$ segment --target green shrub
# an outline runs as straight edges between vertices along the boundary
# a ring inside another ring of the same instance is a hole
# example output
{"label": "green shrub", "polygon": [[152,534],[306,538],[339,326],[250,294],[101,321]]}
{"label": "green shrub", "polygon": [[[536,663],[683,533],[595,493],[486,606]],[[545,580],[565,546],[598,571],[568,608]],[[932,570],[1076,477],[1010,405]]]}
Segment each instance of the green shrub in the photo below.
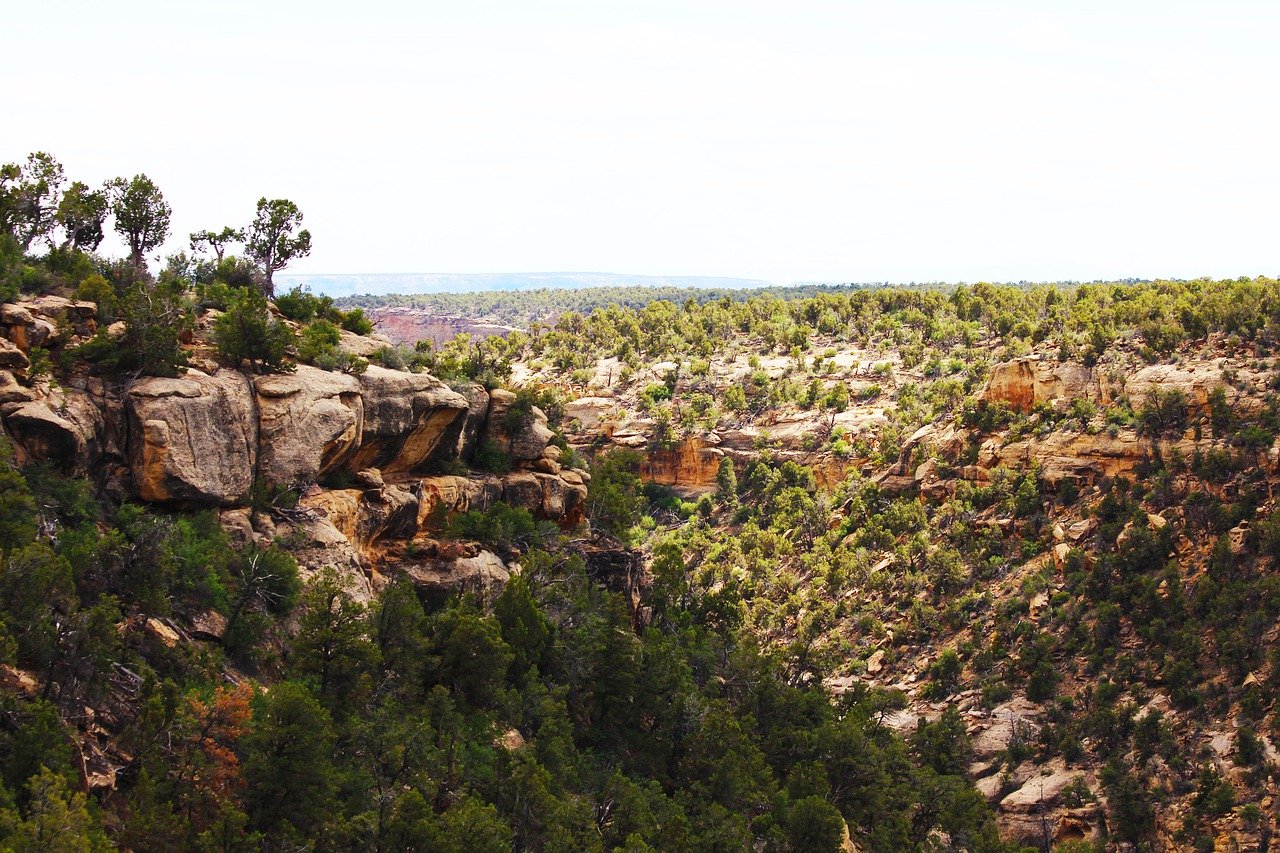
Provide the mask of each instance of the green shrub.
{"label": "green shrub", "polygon": [[356,308],[343,314],[340,321],[342,328],[357,335],[370,335],[374,329],[374,325],[361,308]]}
{"label": "green shrub", "polygon": [[120,337],[114,337],[103,327],[94,338],[74,350],[72,355],[91,361],[110,371],[132,371],[155,376],[176,377],[187,365],[189,357],[180,340],[194,327],[194,316],[181,283],[177,281],[158,283],[141,280],[129,286],[118,308],[126,329]]}
{"label": "green shrub", "polygon": [[477,468],[499,474],[505,474],[511,470],[511,460],[509,455],[501,446],[490,440],[485,440],[475,452],[474,461]]}
{"label": "green shrub", "polygon": [[287,369],[289,355],[295,341],[295,334],[284,322],[271,316],[265,295],[256,290],[247,288],[235,296],[226,313],[215,321],[213,337],[220,355],[235,366],[247,361],[254,370],[262,372],[275,372]]}
{"label": "green shrub", "polygon": [[478,541],[497,549],[508,549],[514,547],[533,547],[539,545],[542,539],[539,525],[528,510],[522,507],[513,507],[499,500],[484,511],[470,511],[459,514],[448,524],[448,532],[454,537]]}

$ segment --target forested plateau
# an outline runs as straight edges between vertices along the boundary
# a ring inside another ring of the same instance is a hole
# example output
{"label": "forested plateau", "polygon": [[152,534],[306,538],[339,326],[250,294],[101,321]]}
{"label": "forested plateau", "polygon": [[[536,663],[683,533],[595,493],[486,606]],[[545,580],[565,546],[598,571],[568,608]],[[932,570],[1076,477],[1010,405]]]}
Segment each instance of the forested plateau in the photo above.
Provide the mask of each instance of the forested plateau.
{"label": "forested plateau", "polygon": [[[1280,285],[1271,279],[799,289],[780,292],[485,295],[481,312],[427,296],[422,303],[507,333],[399,345],[373,328],[377,299],[338,302],[297,289],[277,293],[271,275],[311,249],[296,204],[262,198],[249,226],[191,234],[191,252],[147,263],[168,232],[169,207],[145,175],[95,189],[67,181],[49,155],[0,168],[0,850],[690,850],[829,851],[1270,850],[1277,826],[1280,561]],[[108,223],[131,249],[122,260],[98,252]]]}

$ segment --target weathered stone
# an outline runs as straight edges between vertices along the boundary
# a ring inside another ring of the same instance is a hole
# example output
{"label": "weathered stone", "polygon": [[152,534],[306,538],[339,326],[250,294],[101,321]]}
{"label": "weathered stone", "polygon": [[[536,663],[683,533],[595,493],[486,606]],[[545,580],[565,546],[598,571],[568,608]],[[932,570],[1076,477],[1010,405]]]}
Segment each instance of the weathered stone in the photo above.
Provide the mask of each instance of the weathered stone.
{"label": "weathered stone", "polygon": [[389,538],[411,538],[418,530],[418,518],[419,502],[417,496],[409,490],[396,485],[388,484],[382,488],[366,492],[360,505],[355,541],[362,545]]}
{"label": "weathered stone", "polygon": [[1078,399],[1097,399],[1100,393],[1091,369],[1076,362],[1045,362],[1034,355],[995,365],[991,370],[986,386],[980,395],[980,399],[992,402],[1002,402],[1021,412],[1028,412],[1037,404]]}
{"label": "weathered stone", "polygon": [[1068,533],[1072,542],[1079,542],[1090,534],[1096,529],[1097,525],[1096,519],[1085,519],[1074,523],[1068,529]]}
{"label": "weathered stone", "polygon": [[542,493],[541,516],[551,519],[559,519],[564,516],[568,486],[558,475],[540,473],[535,475],[542,485]]}
{"label": "weathered stone", "polygon": [[594,433],[600,430],[602,422],[619,408],[616,399],[605,397],[583,397],[565,404],[565,417],[571,421],[577,421],[578,431],[586,433]]}
{"label": "weathered stone", "polygon": [[505,563],[494,553],[482,550],[472,556],[463,556],[452,560],[440,559],[404,567],[405,573],[416,586],[431,598],[442,599],[458,591],[492,592],[504,585],[510,577],[510,571]]}
{"label": "weathered stone", "polygon": [[535,514],[541,514],[544,500],[542,483],[538,480],[538,475],[525,472],[514,472],[503,478],[503,494],[502,499],[511,506],[524,508]]}
{"label": "weathered stone", "polygon": [[559,474],[561,470],[561,466],[553,459],[544,456],[529,463],[529,467],[533,470],[549,474]]}
{"label": "weathered stone", "polygon": [[1064,567],[1070,553],[1070,546],[1065,543],[1059,543],[1054,546],[1052,551],[1053,559],[1056,568],[1060,570]]}
{"label": "weathered stone", "polygon": [[0,337],[0,368],[21,371],[28,370],[30,362],[26,354],[16,345],[6,338]]}
{"label": "weathered stone", "polygon": [[425,478],[419,481],[419,509],[417,525],[419,531],[440,529],[449,513],[468,510],[469,481],[466,477],[445,475]]}
{"label": "weathered stone", "polygon": [[386,348],[393,348],[396,344],[389,338],[380,334],[375,334],[367,336],[355,334],[346,330],[341,330],[339,346],[342,351],[367,358]]}
{"label": "weathered stone", "polygon": [[181,637],[174,629],[157,618],[151,616],[145,620],[145,629],[147,633],[154,637],[166,647],[173,648],[180,642]]}
{"label": "weathered stone", "polygon": [[569,526],[576,525],[583,520],[588,493],[587,486],[571,484],[566,481],[563,516],[558,521],[562,524]]}
{"label": "weathered stone", "polygon": [[27,325],[34,321],[34,316],[28,309],[17,303],[5,303],[0,305],[0,325],[10,326]]}
{"label": "weathered stone", "polygon": [[1225,392],[1228,403],[1232,403],[1239,396],[1237,391],[1222,378],[1222,361],[1194,361],[1183,364],[1159,364],[1143,366],[1124,377],[1124,392],[1135,408],[1147,402],[1154,392],[1168,393],[1175,392],[1182,394],[1191,410],[1207,411],[1209,394],[1216,388],[1220,388]]}
{"label": "weathered stone", "polygon": [[24,403],[9,411],[4,420],[14,438],[23,448],[31,460],[49,462],[71,476],[85,476],[97,462],[101,453],[101,437],[104,427],[101,410],[85,393],[77,390],[66,390],[53,393],[46,399]]}
{"label": "weathered stone", "polygon": [[135,491],[144,501],[172,501],[227,505],[242,504],[247,498],[254,479],[258,440],[258,426],[250,385],[243,375],[229,370],[212,377],[195,370],[180,379],[148,378],[140,380],[129,390],[126,402],[130,427],[129,454]]}
{"label": "weathered stone", "polygon": [[372,365],[359,377],[364,413],[364,425],[359,447],[347,464],[352,470],[378,466],[386,475],[422,469],[443,448],[448,455],[454,453],[464,413],[468,410],[468,401],[432,376],[390,370]]}
{"label": "weathered stone", "polygon": [[490,405],[484,432],[484,440],[491,442],[505,452],[516,462],[534,460],[541,457],[554,434],[546,425],[546,414],[534,406],[523,423],[510,423],[511,409],[517,398],[515,394],[501,389],[496,389],[490,393]]}
{"label": "weathered stone", "polygon": [[191,635],[198,639],[217,642],[223,638],[228,624],[226,617],[216,611],[206,610],[192,617],[189,623],[189,630]]}
{"label": "weathered stone", "polygon": [[0,406],[12,403],[25,403],[37,399],[38,395],[32,389],[24,387],[17,382],[12,373],[6,370],[0,370]]}
{"label": "weathered stone", "polygon": [[360,383],[355,377],[300,365],[295,373],[261,377],[255,380],[260,423],[258,468],[260,477],[271,483],[289,485],[308,483],[342,467],[351,457],[360,443],[364,412]]}
{"label": "weathered stone", "polygon": [[456,458],[463,460],[470,460],[475,452],[489,409],[489,393],[479,384],[471,383],[459,392],[467,401],[467,411],[461,424],[456,449]]}
{"label": "weathered stone", "polygon": [[33,697],[40,689],[39,683],[33,675],[25,670],[21,670],[6,664],[0,664],[0,688],[11,693],[20,692]]}
{"label": "weathered stone", "polygon": [[1037,705],[1021,698],[1015,698],[994,708],[990,713],[991,725],[976,734],[971,741],[972,753],[976,760],[988,759],[1005,750],[1015,738],[1031,743],[1040,728],[1038,718],[1042,709]]}
{"label": "weathered stone", "polygon": [[689,436],[672,449],[654,449],[645,454],[641,464],[640,477],[646,481],[696,491],[714,489],[721,460],[725,457],[725,452],[720,447],[706,447],[698,436]]}

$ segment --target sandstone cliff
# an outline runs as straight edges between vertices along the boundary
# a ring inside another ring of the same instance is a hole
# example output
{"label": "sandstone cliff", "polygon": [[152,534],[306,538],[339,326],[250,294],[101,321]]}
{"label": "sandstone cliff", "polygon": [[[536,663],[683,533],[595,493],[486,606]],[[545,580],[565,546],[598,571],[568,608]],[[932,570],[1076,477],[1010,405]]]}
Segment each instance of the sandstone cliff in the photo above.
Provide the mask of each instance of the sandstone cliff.
{"label": "sandstone cliff", "polygon": [[[507,416],[516,395],[470,383],[452,388],[429,374],[391,370],[372,364],[358,377],[300,365],[290,373],[253,376],[206,360],[175,378],[145,377],[113,381],[75,374],[66,388],[31,374],[30,352],[62,335],[60,348],[94,333],[93,304],[44,297],[0,306],[0,421],[23,462],[48,462],[70,475],[86,477],[116,496],[179,508],[220,507],[224,525],[241,539],[269,540],[289,535],[306,570],[332,565],[350,569],[353,586],[367,595],[386,573],[398,569],[433,585],[465,585],[470,577],[499,582],[506,556],[453,553],[435,543],[445,519],[456,513],[488,508],[500,500],[569,529],[583,521],[588,472],[562,466],[545,414],[536,408],[517,423]],[[502,476],[466,468],[479,442],[488,440],[509,451],[513,469]],[[250,510],[255,490],[290,489],[301,495],[296,509],[279,518]],[[377,349],[378,340],[345,341],[351,351]]]}

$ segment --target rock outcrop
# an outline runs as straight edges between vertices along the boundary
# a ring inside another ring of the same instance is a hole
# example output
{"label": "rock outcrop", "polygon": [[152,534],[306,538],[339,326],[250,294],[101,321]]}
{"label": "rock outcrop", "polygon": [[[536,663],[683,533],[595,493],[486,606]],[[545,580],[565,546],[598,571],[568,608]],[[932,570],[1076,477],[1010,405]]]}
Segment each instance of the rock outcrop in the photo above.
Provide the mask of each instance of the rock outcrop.
{"label": "rock outcrop", "polygon": [[1030,356],[995,365],[990,372],[987,383],[979,398],[991,402],[1001,402],[1020,412],[1029,412],[1037,404],[1081,399],[1098,400],[1102,392],[1092,369],[1077,362],[1050,362]]}
{"label": "rock outcrop", "polygon": [[252,387],[245,376],[235,371],[219,371],[214,377],[192,369],[182,378],[145,378],[135,383],[126,394],[129,440],[129,461],[133,484],[139,497],[147,501],[234,505],[246,502],[254,481],[258,449],[258,421]]}
{"label": "rock outcrop", "polygon": [[0,398],[0,407],[5,413],[5,422],[12,436],[30,458],[48,461],[58,466],[69,476],[86,476],[101,456],[104,421],[100,409],[85,393],[77,390],[58,390],[45,398],[5,403]]}
{"label": "rock outcrop", "polygon": [[358,448],[363,434],[364,410],[361,385],[355,377],[300,365],[295,373],[262,377],[255,379],[259,422],[259,476],[272,483],[289,485],[312,482],[346,464]]}
{"label": "rock outcrop", "polygon": [[391,370],[371,365],[359,378],[364,413],[363,428],[358,447],[348,465],[355,470],[376,466],[386,473],[400,473],[419,470],[436,457],[438,450],[449,455],[455,452],[465,415],[470,409],[469,401],[429,374],[416,374]]}
{"label": "rock outcrop", "polygon": [[[489,411],[483,435],[484,440],[490,442],[508,454],[514,462],[531,461],[539,458],[554,435],[547,425],[547,418],[540,408],[532,407],[526,419],[512,419],[512,408],[518,399],[514,393],[496,388],[490,395]],[[513,423],[512,420],[522,420],[522,423]]]}
{"label": "rock outcrop", "polygon": [[704,490],[714,488],[721,460],[725,457],[725,452],[717,446],[709,446],[705,439],[699,436],[690,436],[669,449],[653,449],[646,453],[642,462],[640,476],[647,481],[684,489]]}

